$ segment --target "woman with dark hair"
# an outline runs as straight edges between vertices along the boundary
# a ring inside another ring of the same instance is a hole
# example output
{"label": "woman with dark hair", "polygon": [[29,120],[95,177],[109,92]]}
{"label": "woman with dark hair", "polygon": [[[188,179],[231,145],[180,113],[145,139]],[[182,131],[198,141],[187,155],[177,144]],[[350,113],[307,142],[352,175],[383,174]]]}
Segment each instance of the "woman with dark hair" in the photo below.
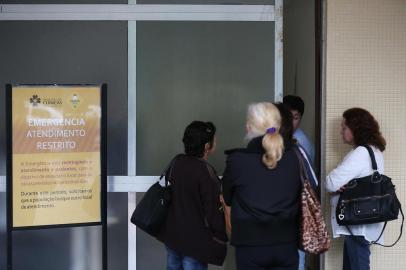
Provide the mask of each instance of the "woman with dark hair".
{"label": "woman with dark hair", "polygon": [[166,245],[167,253],[167,270],[204,270],[208,268],[208,264],[223,265],[226,253],[226,243],[227,239],[223,214],[220,201],[220,183],[214,168],[207,162],[208,156],[216,149],[215,126],[210,122],[194,121],[186,127],[183,138],[185,154],[177,156],[171,174],[170,181],[172,192],[172,198],[166,222],[157,238]]}
{"label": "woman with dark hair", "polygon": [[346,155],[341,163],[327,176],[326,183],[326,190],[332,193],[331,200],[332,221],[333,237],[344,236],[343,265],[343,270],[349,270],[353,269],[362,270],[366,270],[370,269],[370,242],[375,241],[382,244],[384,239],[380,235],[384,225],[383,223],[349,226],[352,234],[343,226],[338,225],[334,214],[336,209],[339,193],[345,189],[345,185],[353,179],[367,176],[373,173],[370,156],[367,149],[362,145],[369,145],[372,149],[374,153],[379,173],[384,173],[384,161],[382,152],[385,150],[386,142],[381,133],[378,122],[375,119],[367,110],[360,108],[352,108],[344,111],[341,126],[341,135],[344,143],[351,145],[353,149]]}
{"label": "woman with dark hair", "polygon": [[296,155],[291,141],[285,141],[281,133],[281,116],[276,106],[270,102],[253,103],[248,107],[246,127],[247,131],[246,138],[250,140],[246,148],[229,150],[226,167],[223,177],[223,194],[225,203],[231,207],[231,220],[232,226],[231,243],[236,249],[236,260],[237,270],[260,270],[264,269],[293,270],[298,270],[298,250],[300,192],[301,186],[299,160]]}

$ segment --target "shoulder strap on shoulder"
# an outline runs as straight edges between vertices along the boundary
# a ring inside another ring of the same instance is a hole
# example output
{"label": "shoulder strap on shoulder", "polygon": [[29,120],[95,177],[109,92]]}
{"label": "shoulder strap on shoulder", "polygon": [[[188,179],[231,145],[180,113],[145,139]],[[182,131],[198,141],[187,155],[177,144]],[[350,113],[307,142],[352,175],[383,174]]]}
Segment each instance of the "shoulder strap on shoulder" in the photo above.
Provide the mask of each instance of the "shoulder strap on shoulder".
{"label": "shoulder strap on shoulder", "polygon": [[304,163],[302,155],[297,147],[298,146],[292,146],[293,150],[299,162],[300,170],[300,176],[302,183],[303,184],[305,180],[307,180],[309,179]]}
{"label": "shoulder strap on shoulder", "polygon": [[168,186],[168,182],[172,175],[172,171],[176,161],[178,157],[182,156],[182,154],[179,154],[174,157],[163,171],[160,176],[159,179],[160,181],[168,172],[168,177],[165,178],[165,186]]}
{"label": "shoulder strap on shoulder", "polygon": [[372,149],[369,145],[361,145],[364,147],[368,150],[369,155],[371,159],[372,165],[373,170],[376,171],[377,169],[377,165],[374,153]]}

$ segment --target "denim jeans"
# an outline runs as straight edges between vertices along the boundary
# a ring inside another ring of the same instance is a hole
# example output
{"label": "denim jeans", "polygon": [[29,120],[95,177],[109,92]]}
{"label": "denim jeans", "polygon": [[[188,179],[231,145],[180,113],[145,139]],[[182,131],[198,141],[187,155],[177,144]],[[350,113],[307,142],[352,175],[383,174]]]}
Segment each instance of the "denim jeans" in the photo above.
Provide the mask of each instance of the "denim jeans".
{"label": "denim jeans", "polygon": [[186,256],[183,255],[167,247],[166,246],[167,252],[167,270],[207,270],[208,268],[208,264],[202,263],[193,258]]}
{"label": "denim jeans", "polygon": [[369,242],[365,240],[364,236],[345,236],[344,244],[343,259],[343,270],[370,270],[370,246]]}
{"label": "denim jeans", "polygon": [[300,250],[298,250],[299,258],[299,264],[298,269],[301,270],[305,270],[305,252],[304,252]]}

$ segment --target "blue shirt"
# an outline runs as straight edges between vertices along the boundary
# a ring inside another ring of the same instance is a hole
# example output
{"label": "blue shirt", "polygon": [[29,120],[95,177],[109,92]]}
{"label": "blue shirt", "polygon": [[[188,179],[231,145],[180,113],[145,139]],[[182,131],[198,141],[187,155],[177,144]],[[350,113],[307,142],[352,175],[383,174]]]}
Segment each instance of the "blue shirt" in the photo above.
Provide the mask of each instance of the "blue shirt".
{"label": "blue shirt", "polygon": [[314,162],[314,147],[311,141],[310,140],[303,131],[299,128],[297,128],[293,135],[296,139],[299,145],[303,148],[310,159],[313,164]]}

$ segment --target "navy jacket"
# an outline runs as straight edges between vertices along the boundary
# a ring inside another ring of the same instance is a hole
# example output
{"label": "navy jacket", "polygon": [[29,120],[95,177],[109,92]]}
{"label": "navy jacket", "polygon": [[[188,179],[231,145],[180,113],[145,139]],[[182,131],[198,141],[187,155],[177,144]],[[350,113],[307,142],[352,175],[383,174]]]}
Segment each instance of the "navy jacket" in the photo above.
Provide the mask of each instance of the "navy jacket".
{"label": "navy jacket", "polygon": [[268,169],[262,162],[262,156],[264,152],[262,145],[262,137],[252,139],[247,148],[225,151],[228,155],[226,167],[222,180],[223,188],[223,194],[226,204],[232,206],[231,211],[232,232],[231,243],[236,246],[251,246],[272,245],[292,243],[297,243],[299,234],[299,214],[301,183],[299,162],[293,149],[294,145],[286,144],[283,156],[274,169]]}

